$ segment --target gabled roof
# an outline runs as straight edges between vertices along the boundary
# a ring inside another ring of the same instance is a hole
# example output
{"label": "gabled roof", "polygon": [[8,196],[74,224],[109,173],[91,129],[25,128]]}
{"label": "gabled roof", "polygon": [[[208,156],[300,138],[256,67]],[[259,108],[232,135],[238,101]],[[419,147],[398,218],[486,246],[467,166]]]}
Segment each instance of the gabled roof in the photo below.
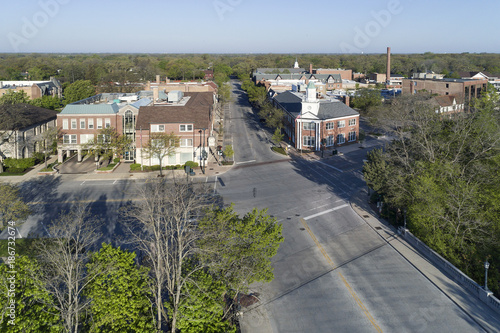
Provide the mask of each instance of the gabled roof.
{"label": "gabled roof", "polygon": [[[317,117],[323,120],[329,119],[346,117],[359,115],[359,113],[351,108],[345,104],[339,101],[319,100],[319,111]],[[302,98],[296,93],[290,91],[286,91],[274,97],[274,100],[287,110],[290,114],[296,118],[302,111]]]}
{"label": "gabled roof", "polygon": [[34,125],[46,123],[47,122],[56,119],[58,112],[51,110],[27,104],[4,104],[0,106],[0,130],[20,130]]}
{"label": "gabled roof", "polygon": [[442,96],[438,96],[434,97],[434,101],[441,107],[453,106],[454,104],[454,100],[456,104],[456,96],[452,95],[444,95]]}
{"label": "gabled roof", "polygon": [[116,114],[119,110],[119,106],[115,103],[111,104],[69,104],[62,110],[60,114],[76,114],[74,115],[83,114]]}
{"label": "gabled roof", "polygon": [[140,108],[137,119],[136,128],[138,130],[149,130],[151,124],[157,124],[182,123],[193,124],[195,129],[207,128],[210,122],[210,114],[214,101],[214,92],[187,92],[183,95],[190,98],[185,106],[160,105],[144,106]]}

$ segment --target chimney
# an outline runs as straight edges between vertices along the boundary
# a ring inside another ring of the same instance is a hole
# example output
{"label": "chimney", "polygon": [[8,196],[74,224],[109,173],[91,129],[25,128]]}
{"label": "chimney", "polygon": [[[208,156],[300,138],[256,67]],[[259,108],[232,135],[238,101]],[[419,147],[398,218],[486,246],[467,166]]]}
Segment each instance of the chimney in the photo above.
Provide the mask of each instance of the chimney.
{"label": "chimney", "polygon": [[350,98],[347,94],[345,97],[344,95],[344,102],[349,108],[350,106]]}
{"label": "chimney", "polygon": [[386,80],[387,84],[389,84],[391,76],[390,77],[391,71],[391,63],[390,59],[391,55],[391,48],[389,47],[387,47],[387,69]]}
{"label": "chimney", "polygon": [[160,75],[156,75],[156,83],[159,84],[160,84]]}
{"label": "chimney", "polygon": [[313,74],[313,66],[311,63],[310,66],[309,74]]}
{"label": "chimney", "polygon": [[157,102],[157,101],[159,98],[159,91],[158,87],[153,87],[153,102]]}

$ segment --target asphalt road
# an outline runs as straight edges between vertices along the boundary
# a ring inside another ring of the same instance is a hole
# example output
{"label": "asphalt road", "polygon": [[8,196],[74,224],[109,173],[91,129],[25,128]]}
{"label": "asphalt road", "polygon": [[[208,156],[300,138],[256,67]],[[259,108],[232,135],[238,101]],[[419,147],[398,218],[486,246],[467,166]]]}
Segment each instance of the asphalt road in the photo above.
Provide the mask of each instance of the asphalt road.
{"label": "asphalt road", "polygon": [[[358,150],[333,159],[311,162],[300,158],[290,159],[271,152],[269,140],[271,133],[262,126],[237,84],[233,83],[235,102],[229,106],[229,126],[224,127],[234,145],[236,166],[225,174],[207,180],[223,198],[225,206],[233,202],[241,215],[256,207],[260,209],[267,208],[269,213],[282,223],[285,240],[273,262],[275,280],[268,284],[251,286],[252,291],[260,293],[260,301],[253,309],[243,309],[242,332],[467,332],[484,331],[477,323],[400,255],[356,214],[348,204],[350,196],[365,186],[361,173],[362,160],[366,157],[366,150]],[[87,202],[94,213],[103,219],[102,241],[120,243],[124,234],[119,209],[136,198],[136,191],[143,181],[118,180],[90,181],[78,180],[70,174],[56,177],[40,177],[22,184],[22,193],[33,205],[35,213],[20,229],[21,235],[46,233],[46,225],[73,204],[80,201]]]}
{"label": "asphalt road", "polygon": [[[262,163],[268,156],[267,146],[258,133],[262,130],[254,122],[248,105],[241,105],[241,100],[236,99],[237,103],[231,106],[232,125],[238,134],[233,137],[237,157],[247,162],[221,176],[225,186],[217,188],[227,203],[233,202],[237,211],[243,214],[254,207],[265,208],[282,223],[285,240],[273,262],[275,278],[272,283],[252,286],[252,291],[259,293],[260,303],[250,310],[243,308],[242,328],[244,332],[468,332],[484,331],[481,327],[394,250],[353,211],[348,203],[351,195],[365,186],[361,173],[362,160],[366,157],[366,150],[359,150],[334,159],[312,162],[299,159],[269,163]],[[236,89],[236,97],[241,93]]]}

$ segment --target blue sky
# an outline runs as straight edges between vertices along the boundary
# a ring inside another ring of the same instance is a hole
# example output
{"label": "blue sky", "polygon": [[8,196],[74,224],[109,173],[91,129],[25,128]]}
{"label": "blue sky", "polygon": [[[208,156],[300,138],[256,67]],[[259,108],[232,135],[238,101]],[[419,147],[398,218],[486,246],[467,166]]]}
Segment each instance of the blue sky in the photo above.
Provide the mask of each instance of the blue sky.
{"label": "blue sky", "polygon": [[0,52],[78,52],[101,53],[113,52],[128,53],[351,53],[384,53],[387,46],[391,46],[393,53],[420,53],[429,52],[442,53],[481,52],[500,53],[495,15],[500,12],[500,0],[465,1],[409,0],[359,0],[355,1],[317,0],[313,2],[289,0],[187,0],[181,1],[159,0],[19,0],[3,2],[0,14]]}

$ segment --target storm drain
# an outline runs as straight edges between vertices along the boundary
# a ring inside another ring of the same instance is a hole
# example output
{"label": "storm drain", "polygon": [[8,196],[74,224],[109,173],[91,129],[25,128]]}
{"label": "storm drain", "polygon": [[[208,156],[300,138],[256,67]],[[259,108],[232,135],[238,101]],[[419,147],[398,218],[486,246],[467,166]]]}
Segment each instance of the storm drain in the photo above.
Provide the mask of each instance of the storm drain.
{"label": "storm drain", "polygon": [[377,230],[381,230],[382,228],[378,226],[374,228]]}

